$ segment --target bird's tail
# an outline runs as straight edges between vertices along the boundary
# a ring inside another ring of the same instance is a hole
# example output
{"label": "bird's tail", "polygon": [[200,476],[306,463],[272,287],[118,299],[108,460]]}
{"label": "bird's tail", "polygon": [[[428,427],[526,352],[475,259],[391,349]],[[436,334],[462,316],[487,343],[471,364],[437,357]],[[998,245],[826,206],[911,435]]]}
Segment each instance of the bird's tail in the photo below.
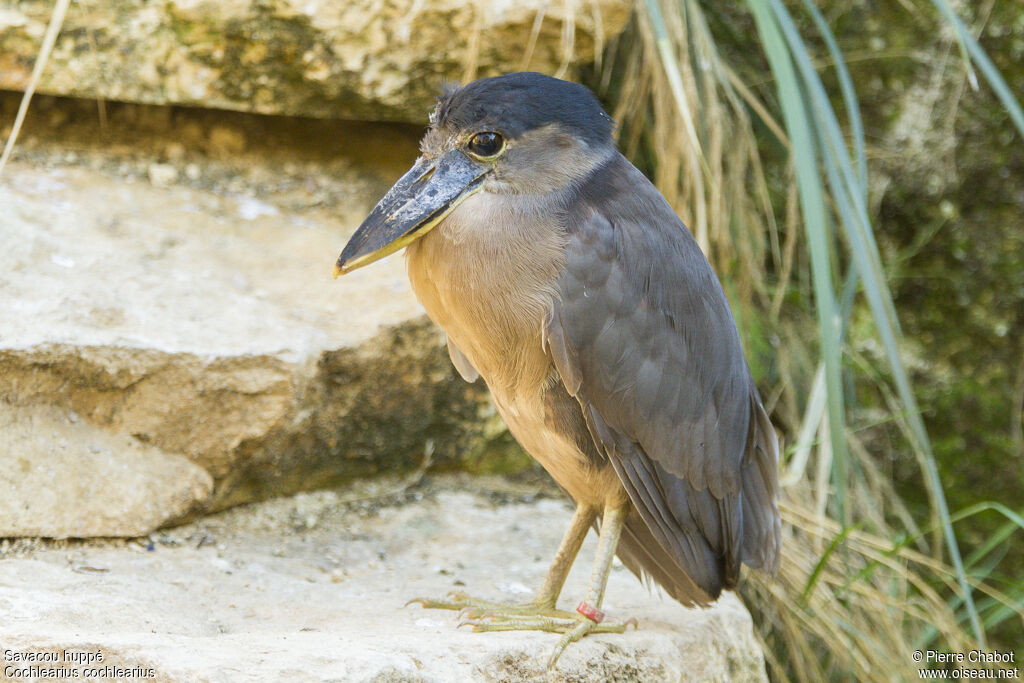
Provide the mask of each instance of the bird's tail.
{"label": "bird's tail", "polygon": [[710,595],[695,584],[679,565],[675,557],[671,554],[665,551],[639,515],[633,514],[627,518],[617,549],[617,555],[624,565],[647,585],[652,581],[658,584],[673,598],[686,606],[705,605],[717,598],[721,588],[714,595]]}
{"label": "bird's tail", "polygon": [[739,557],[743,563],[772,575],[777,571],[781,541],[781,521],[777,502],[778,496],[778,440],[770,420],[756,394],[753,397],[753,409],[751,435],[752,443],[744,460],[742,475],[742,490],[743,532]]}
{"label": "bird's tail", "polygon": [[[777,504],[778,488],[778,449],[776,433],[756,394],[751,394],[752,409],[750,434],[741,472],[742,488],[736,500],[724,506],[739,514],[741,520],[738,543],[729,545],[735,550],[718,549],[719,557],[706,557],[710,565],[717,565],[719,570],[704,573],[702,586],[692,580],[676,555],[666,550],[640,515],[634,513],[627,518],[616,554],[632,572],[647,583],[652,580],[664,588],[669,595],[684,605],[705,605],[718,598],[721,590],[735,588],[739,577],[740,562],[773,575],[778,565],[781,536],[781,523]],[[710,493],[706,490],[695,494],[709,497]],[[715,553],[709,546],[703,552]]]}

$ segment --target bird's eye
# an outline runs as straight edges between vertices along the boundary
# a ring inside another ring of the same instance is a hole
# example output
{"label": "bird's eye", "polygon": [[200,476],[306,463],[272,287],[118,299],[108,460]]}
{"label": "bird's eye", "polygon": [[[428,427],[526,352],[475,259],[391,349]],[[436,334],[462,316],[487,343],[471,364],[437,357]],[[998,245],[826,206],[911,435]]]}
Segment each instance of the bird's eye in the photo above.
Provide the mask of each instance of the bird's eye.
{"label": "bird's eye", "polygon": [[504,138],[500,134],[493,132],[482,132],[474,135],[469,141],[467,146],[470,152],[478,157],[485,158],[489,158],[497,156],[504,148],[505,144]]}

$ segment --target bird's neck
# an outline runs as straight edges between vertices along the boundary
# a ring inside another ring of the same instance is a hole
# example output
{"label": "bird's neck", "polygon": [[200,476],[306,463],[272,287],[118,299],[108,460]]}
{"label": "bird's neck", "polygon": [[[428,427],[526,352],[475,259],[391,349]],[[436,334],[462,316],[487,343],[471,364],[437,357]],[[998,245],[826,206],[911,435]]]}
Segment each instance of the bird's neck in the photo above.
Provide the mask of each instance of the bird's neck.
{"label": "bird's neck", "polygon": [[412,288],[429,315],[446,332],[495,391],[514,390],[545,381],[551,365],[540,346],[541,324],[555,297],[554,283],[564,261],[565,231],[557,222],[561,211],[552,210],[559,198],[518,197],[514,202],[503,197],[498,201],[482,192],[467,199],[438,226],[407,249],[407,263]]}

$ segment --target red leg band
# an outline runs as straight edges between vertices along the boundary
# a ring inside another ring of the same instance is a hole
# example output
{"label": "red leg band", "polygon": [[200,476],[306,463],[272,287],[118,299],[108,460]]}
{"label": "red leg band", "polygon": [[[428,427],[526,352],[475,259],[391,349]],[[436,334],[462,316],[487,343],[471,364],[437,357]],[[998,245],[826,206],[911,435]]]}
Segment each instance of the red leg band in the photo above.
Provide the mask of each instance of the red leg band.
{"label": "red leg band", "polygon": [[586,601],[581,601],[576,609],[577,612],[589,619],[595,623],[601,623],[605,617],[605,613],[602,611],[590,605]]}

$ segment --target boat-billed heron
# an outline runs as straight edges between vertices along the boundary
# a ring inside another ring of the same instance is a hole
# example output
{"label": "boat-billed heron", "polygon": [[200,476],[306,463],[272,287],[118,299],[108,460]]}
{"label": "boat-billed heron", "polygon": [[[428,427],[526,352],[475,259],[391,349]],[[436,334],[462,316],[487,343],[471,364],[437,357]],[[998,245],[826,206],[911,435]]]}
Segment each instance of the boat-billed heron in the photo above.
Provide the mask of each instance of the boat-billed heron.
{"label": "boat-billed heron", "polygon": [[[575,501],[576,511],[537,596],[527,605],[500,605],[454,593],[444,600],[420,600],[425,606],[466,609],[476,630],[539,629],[564,633],[550,663],[571,643],[589,632],[621,632],[624,622],[603,622],[602,600],[614,555],[636,575],[650,578],[684,605],[705,605],[736,585],[742,564],[774,573],[780,551],[780,519],[777,506],[777,441],[745,360],[737,330],[722,287],[693,237],[652,183],[617,151],[612,136],[613,122],[586,87],[535,73],[515,73],[476,81],[446,93],[436,104],[416,162],[371,212],[342,251],[334,272],[341,275],[405,247],[411,286],[430,317],[446,332],[451,360],[466,381],[483,378],[512,434]],[[555,609],[561,588],[588,530],[599,523],[599,543],[589,587],[575,612]]]}

